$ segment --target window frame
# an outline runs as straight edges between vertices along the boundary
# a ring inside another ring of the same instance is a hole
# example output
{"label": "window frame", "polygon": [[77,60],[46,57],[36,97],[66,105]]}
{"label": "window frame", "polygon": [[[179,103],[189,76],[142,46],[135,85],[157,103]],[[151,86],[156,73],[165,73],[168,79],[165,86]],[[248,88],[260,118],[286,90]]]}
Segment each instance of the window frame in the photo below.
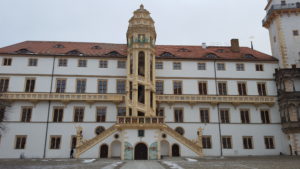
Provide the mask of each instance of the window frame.
{"label": "window frame", "polygon": [[[58,93],[64,93],[66,92],[67,84],[67,79],[65,78],[56,78],[55,92]],[[65,84],[64,88],[62,88],[61,89],[62,83],[60,83],[60,87],[58,88],[58,80],[59,81],[66,81],[64,82]],[[59,88],[60,89],[59,92],[58,91]],[[63,89],[63,91],[61,90]]]}
{"label": "window frame", "polygon": [[[212,147],[212,139],[210,138],[213,138],[209,135],[203,135],[202,138],[202,145],[203,149],[212,149],[213,145]],[[204,143],[204,139],[207,139],[205,145]],[[207,146],[207,142],[208,144],[210,146]]]}
{"label": "window frame", "polygon": [[99,68],[108,68],[108,60],[99,60]]}
{"label": "window frame", "polygon": [[197,70],[205,71],[206,69],[206,63],[204,62],[198,62],[197,65]]}
{"label": "window frame", "polygon": [[155,64],[155,69],[162,70],[164,67],[163,62],[161,61],[156,61]]}
{"label": "window frame", "polygon": [[[260,96],[267,96],[268,95],[267,91],[267,87],[266,82],[257,82],[257,88],[259,97]],[[260,89],[262,90],[263,87],[264,89],[264,91],[259,91],[261,90],[259,89],[262,88]],[[259,85],[263,85],[260,87],[259,88]]]}
{"label": "window frame", "polygon": [[[228,95],[228,86],[226,81],[218,81],[217,84],[218,92],[217,90],[218,94],[219,95],[224,96]],[[224,87],[223,85],[222,87],[222,92],[221,94],[220,89],[219,84],[225,84],[225,88]],[[225,91],[223,90],[225,89]]]}
{"label": "window frame", "polygon": [[[164,81],[162,80],[157,80],[155,85],[156,85],[155,88],[156,86],[156,91],[154,92],[158,95],[160,95],[164,94]],[[158,91],[158,87],[157,83],[158,84],[161,83],[161,91]]]}
{"label": "window frame", "polygon": [[[0,77],[0,84],[1,84],[0,89],[0,93],[8,92],[9,90],[8,91],[9,87],[10,78],[6,77]],[[2,84],[1,82],[2,80],[3,82]]]}
{"label": "window frame", "polygon": [[173,62],[173,70],[181,70],[182,68],[181,62]]}
{"label": "window frame", "polygon": [[236,63],[236,71],[245,71],[245,64],[243,63]]}
{"label": "window frame", "polygon": [[[239,96],[247,96],[248,94],[247,82],[245,81],[237,81],[237,85],[238,93]],[[240,84],[241,86],[241,91],[240,88]]]}
{"label": "window frame", "polygon": [[[14,149],[19,150],[21,150],[24,149],[22,150],[26,149],[27,137],[27,135],[17,135],[16,134],[15,139]],[[22,145],[18,146],[17,142],[18,144],[18,140],[19,138],[22,139],[25,139],[24,143],[25,142],[23,147],[21,142],[23,141],[21,139],[20,143]]]}
{"label": "window frame", "polygon": [[[248,109],[240,109],[240,113],[241,123],[244,124],[250,124],[251,123],[251,119],[250,110]],[[246,119],[246,121],[243,121],[243,117],[246,118],[244,117],[245,115],[246,114],[242,114],[242,112],[247,112],[246,115],[247,114]]]}
{"label": "window frame", "polygon": [[[208,88],[207,81],[198,81],[198,91],[199,95],[208,95]],[[200,84],[202,84],[202,91],[200,91]]]}
{"label": "window frame", "polygon": [[[254,149],[253,138],[252,136],[243,136],[242,139],[243,145],[243,149],[248,150]],[[251,140],[249,145],[249,138]],[[245,139],[246,141],[246,146],[245,143]]]}
{"label": "window frame", "polygon": [[[36,83],[36,78],[34,77],[27,77],[26,79],[25,77],[24,91],[24,92],[29,93],[33,93],[35,91]],[[28,90],[26,90],[27,88],[27,81],[30,80],[31,82],[29,84]],[[32,83],[32,81],[34,81],[33,86],[34,87],[31,87]]]}
{"label": "window frame", "polygon": [[[202,123],[210,123],[210,113],[209,108],[201,108],[199,109],[200,121]],[[203,112],[204,114],[207,113],[207,115],[204,115],[203,120],[202,118],[201,114],[202,115]]]}
{"label": "window frame", "polygon": [[68,59],[66,58],[59,58],[58,61],[58,67],[67,67],[68,65]]}
{"label": "window frame", "polygon": [[36,58],[28,58],[28,66],[30,67],[34,67],[38,66],[38,59]]}
{"label": "window frame", "polygon": [[[226,64],[222,62],[218,62],[220,63],[217,63],[217,70],[220,71],[226,71]],[[220,67],[221,69],[220,65],[223,65],[221,70]],[[224,68],[224,69],[223,70],[223,68]]]}
{"label": "window frame", "polygon": [[[124,79],[117,79],[116,82],[116,93],[119,94],[125,94],[126,92],[126,80]],[[122,89],[123,92],[119,92],[122,90],[119,89],[119,85],[118,84],[122,82],[123,83],[124,81],[124,90]]]}
{"label": "window frame", "polygon": [[264,71],[264,64],[255,64],[255,70],[258,71]]}
{"label": "window frame", "polygon": [[[54,150],[59,150],[61,147],[62,140],[62,136],[60,135],[50,135],[49,144],[49,149]],[[57,140],[55,140],[55,144],[53,148],[52,145],[52,139],[54,139],[52,138],[59,139],[59,144],[57,148]]]}
{"label": "window frame", "polygon": [[[126,69],[126,61],[124,60],[117,60],[117,68],[120,69]],[[100,62],[98,63],[100,64]],[[101,65],[99,65],[99,66],[100,66]]]}
{"label": "window frame", "polygon": [[2,66],[12,66],[12,60],[13,62],[12,58],[6,57],[5,56],[2,60]]}
{"label": "window frame", "polygon": [[[271,124],[271,120],[270,111],[269,109],[260,109],[260,113],[261,119],[262,124]],[[264,114],[264,118],[263,115],[262,114]],[[268,116],[265,115],[266,113],[267,115]]]}
{"label": "window frame", "polygon": [[[106,79],[98,79],[97,82],[97,90],[98,94],[107,94],[108,86],[108,80]],[[102,86],[101,90],[100,88],[100,82],[104,82],[105,84],[106,85]],[[100,92],[101,91],[103,92]]]}
{"label": "window frame", "polygon": [[[59,123],[63,122],[64,112],[64,107],[59,106],[55,106],[54,108],[53,106],[52,121],[54,123]],[[55,119],[56,114],[55,116],[56,110],[62,110],[61,114],[60,116],[60,111],[58,111],[57,119]]]}
{"label": "window frame", "polygon": [[[20,122],[25,123],[30,123],[32,118],[33,112],[33,107],[31,106],[22,106],[21,109]],[[25,116],[23,119],[24,114],[25,115]],[[28,112],[28,110],[29,110],[31,111]],[[26,112],[23,111],[26,110]],[[25,114],[23,113],[27,113]],[[29,118],[27,117],[29,116]],[[29,112],[29,115],[28,114]]]}
{"label": "window frame", "polygon": [[[176,107],[173,109],[174,121],[176,123],[184,123],[184,108],[180,107]],[[180,116],[179,114],[178,119],[177,121],[176,119],[177,115],[176,117],[176,111],[180,111],[182,115]],[[182,116],[182,120],[181,118]]]}
{"label": "window frame", "polygon": [[[220,116],[220,123],[225,124],[230,124],[231,123],[231,119],[230,110],[226,108],[222,108],[219,110]],[[227,112],[228,117],[225,117],[224,115],[224,121],[223,121],[221,112],[222,113],[223,112]]]}
{"label": "window frame", "polygon": [[[96,107],[96,120],[94,121],[99,122],[106,122],[107,118],[107,107]],[[104,120],[103,117],[103,113],[102,116],[98,116],[98,110],[104,110]],[[98,117],[101,117],[103,118],[99,118],[99,119],[98,121]]]}
{"label": "window frame", "polygon": [[[86,107],[80,106],[76,106],[75,108],[74,106],[73,113],[73,123],[80,123],[84,122],[85,108]],[[78,115],[78,119],[74,119],[76,118],[76,109],[82,109],[83,111],[82,115],[79,116]],[[80,117],[82,116],[82,120],[80,120]]]}
{"label": "window frame", "polygon": [[78,63],[77,67],[87,67],[87,63],[88,65],[87,60],[88,59],[78,59]]}
{"label": "window frame", "polygon": [[[86,93],[87,81],[86,79],[76,79],[75,93],[79,94]],[[84,87],[84,91],[82,93],[81,89],[82,91],[82,87],[80,87],[80,91],[76,89],[78,89],[78,81],[84,81],[85,83]]]}
{"label": "window frame", "polygon": [[[182,95],[183,93],[183,81],[179,80],[173,80],[173,94],[176,95]],[[180,87],[180,91],[179,88],[176,88],[176,91],[175,88],[175,84],[177,83],[181,85],[179,85]]]}
{"label": "window frame", "polygon": [[[222,140],[222,148],[225,149],[233,149],[233,147],[232,136],[221,136]],[[228,144],[228,140],[226,140],[226,147],[224,144],[224,140],[222,139],[229,139],[230,140],[230,144]]]}
{"label": "window frame", "polygon": [[[264,139],[265,149],[275,149],[276,145],[275,146],[275,141],[274,136],[264,136]],[[270,144],[270,140],[272,140],[272,145],[267,145]],[[266,139],[268,139],[268,143],[266,143]]]}

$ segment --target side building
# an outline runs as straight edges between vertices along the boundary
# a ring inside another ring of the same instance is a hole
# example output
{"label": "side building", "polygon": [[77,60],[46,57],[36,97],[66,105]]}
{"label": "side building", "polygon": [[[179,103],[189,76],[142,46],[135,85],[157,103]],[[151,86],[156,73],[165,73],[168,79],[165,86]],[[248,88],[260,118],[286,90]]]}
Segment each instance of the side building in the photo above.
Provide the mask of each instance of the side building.
{"label": "side building", "polygon": [[277,87],[279,100],[279,109],[281,114],[282,124],[282,129],[286,134],[289,140],[290,154],[296,155],[300,153],[300,15],[299,17],[300,9],[300,0],[269,0],[265,10],[267,11],[267,15],[263,21],[263,26],[269,30],[273,57],[279,58],[279,69],[277,69],[275,74]]}
{"label": "side building", "polygon": [[127,34],[128,44],[27,41],[0,49],[0,99],[8,101],[12,106],[0,109],[0,113],[6,116],[1,123],[7,126],[0,139],[0,158],[18,158],[22,155],[28,158],[69,158],[71,148],[76,150],[76,158],[103,158],[118,157],[122,159],[159,159],[164,156],[221,156],[276,155],[289,153],[288,139],[281,129],[281,118],[277,101],[276,85],[273,75],[278,67],[278,59],[246,47],[240,47],[237,39],[233,39],[230,46],[199,46],[155,45],[156,34],[153,21],[148,11],[141,6],[130,20]]}

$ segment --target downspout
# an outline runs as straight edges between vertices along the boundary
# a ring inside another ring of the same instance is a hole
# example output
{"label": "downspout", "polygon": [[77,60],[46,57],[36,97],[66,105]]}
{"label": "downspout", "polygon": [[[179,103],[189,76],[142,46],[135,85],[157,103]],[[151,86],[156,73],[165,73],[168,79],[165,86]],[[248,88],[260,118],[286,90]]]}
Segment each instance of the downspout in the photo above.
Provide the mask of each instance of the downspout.
{"label": "downspout", "polygon": [[[220,117],[220,112],[219,103],[217,103],[217,107],[218,119],[218,124],[220,144],[220,155],[221,159],[223,157],[223,153],[222,140],[221,126]],[[214,60],[214,78],[215,82],[216,96],[219,96],[218,88],[217,84],[217,80],[216,65],[216,60]]]}
{"label": "downspout", "polygon": [[[46,158],[46,153],[47,143],[47,139],[49,124],[50,112],[51,104],[51,100],[48,100],[48,107],[47,118],[46,125],[45,140],[44,147],[43,158]],[[51,76],[51,82],[50,86],[49,95],[51,95],[53,86],[54,71],[55,65],[56,56],[54,56],[53,59],[52,71]]]}

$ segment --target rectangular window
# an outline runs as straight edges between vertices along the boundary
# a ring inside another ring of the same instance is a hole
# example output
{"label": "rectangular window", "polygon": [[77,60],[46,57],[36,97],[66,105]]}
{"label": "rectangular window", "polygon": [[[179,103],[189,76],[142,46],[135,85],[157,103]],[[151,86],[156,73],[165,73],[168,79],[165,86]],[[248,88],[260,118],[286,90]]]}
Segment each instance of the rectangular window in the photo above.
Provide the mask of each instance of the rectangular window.
{"label": "rectangular window", "polygon": [[175,95],[181,95],[182,93],[182,81],[173,81],[173,90]]}
{"label": "rectangular window", "polygon": [[155,64],[155,68],[158,69],[163,69],[163,62],[156,62]]}
{"label": "rectangular window", "polygon": [[241,122],[245,124],[246,124],[250,123],[250,119],[249,110],[243,109],[241,111],[240,109]]}
{"label": "rectangular window", "polygon": [[108,68],[108,61],[106,60],[100,60],[99,63],[99,67],[102,68]]}
{"label": "rectangular window", "polygon": [[285,6],[286,5],[286,1],[284,0],[282,0],[281,3],[282,6]]}
{"label": "rectangular window", "polygon": [[71,149],[75,149],[76,147],[77,141],[77,137],[75,136],[71,136]]}
{"label": "rectangular window", "polygon": [[97,112],[95,113],[97,113],[96,117],[96,121],[99,122],[105,122],[106,120],[106,107],[99,107],[98,109],[97,107]]}
{"label": "rectangular window", "polygon": [[84,116],[84,108],[82,107],[76,107],[74,110],[74,122],[83,122]]}
{"label": "rectangular window", "polygon": [[103,94],[107,93],[107,80],[98,80],[98,93]]}
{"label": "rectangular window", "polygon": [[126,61],[118,61],[117,64],[117,68],[124,69],[126,68]]}
{"label": "rectangular window", "polygon": [[61,67],[66,67],[67,65],[67,59],[64,59],[62,58],[58,60],[58,66]]}
{"label": "rectangular window", "polygon": [[28,66],[37,66],[38,60],[35,58],[29,58],[28,62]]}
{"label": "rectangular window", "polygon": [[264,71],[264,67],[263,64],[256,64],[256,71]]}
{"label": "rectangular window", "polygon": [[162,94],[164,93],[164,81],[156,81],[156,94],[159,94],[157,95]]}
{"label": "rectangular window", "polygon": [[53,118],[53,122],[62,122],[63,118],[64,109],[60,107],[58,108],[59,107],[55,108],[54,107]]}
{"label": "rectangular window", "polygon": [[211,140],[211,136],[203,136],[202,139],[202,144],[204,149],[211,149],[212,147]]}
{"label": "rectangular window", "polygon": [[50,136],[50,149],[60,149],[61,140],[61,136]]}
{"label": "rectangular window", "polygon": [[274,137],[272,136],[265,136],[264,139],[266,149],[274,149],[275,148],[274,141]]}
{"label": "rectangular window", "polygon": [[0,122],[2,122],[4,120],[5,116],[5,107],[4,106],[0,106]]}
{"label": "rectangular window", "polygon": [[25,149],[26,142],[27,136],[16,136],[15,149]]}
{"label": "rectangular window", "polygon": [[11,66],[12,64],[12,58],[3,58],[3,60],[2,65],[5,66]]}
{"label": "rectangular window", "polygon": [[222,136],[222,145],[224,149],[232,149],[232,141],[231,136]]}
{"label": "rectangular window", "polygon": [[86,87],[86,80],[84,79],[77,79],[76,93],[85,93]]}
{"label": "rectangular window", "polygon": [[156,114],[156,115],[160,117],[164,117],[164,108],[161,107],[157,109]]}
{"label": "rectangular window", "polygon": [[143,130],[138,130],[138,137],[144,137],[145,135],[145,131]]}
{"label": "rectangular window", "polygon": [[198,82],[198,87],[199,95],[207,95],[207,82]]}
{"label": "rectangular window", "polygon": [[259,95],[262,96],[266,96],[267,95],[266,91],[266,87],[265,83],[257,83],[257,87]]}
{"label": "rectangular window", "polygon": [[293,30],[293,35],[295,36],[299,36],[299,31],[297,30]]}
{"label": "rectangular window", "polygon": [[230,119],[229,110],[227,109],[220,109],[220,111],[221,123],[230,123]]}
{"label": "rectangular window", "polygon": [[9,83],[9,79],[7,78],[1,78],[0,81],[0,93],[7,92],[8,90]]}
{"label": "rectangular window", "polygon": [[124,80],[117,80],[117,93],[120,94],[124,94],[125,93],[126,81]]}
{"label": "rectangular window", "polygon": [[87,60],[80,59],[79,61],[78,59],[78,67],[87,67]]}
{"label": "rectangular window", "polygon": [[56,93],[64,93],[66,88],[66,80],[64,79],[57,79],[56,84]]}
{"label": "rectangular window", "polygon": [[207,109],[200,109],[200,117],[201,123],[209,123],[209,110]]}
{"label": "rectangular window", "polygon": [[174,111],[174,116],[175,122],[180,123],[184,122],[183,121],[183,109],[181,108],[175,108]]}
{"label": "rectangular window", "polygon": [[118,110],[118,116],[126,116],[126,108],[124,107],[118,107],[117,112]]}
{"label": "rectangular window", "polygon": [[23,107],[22,110],[21,118],[21,122],[30,122],[31,120],[32,112],[32,108],[30,107]]}
{"label": "rectangular window", "polygon": [[173,62],[173,70],[181,70],[181,62]]}
{"label": "rectangular window", "polygon": [[198,63],[198,70],[206,70],[206,63]]}
{"label": "rectangular window", "polygon": [[240,96],[246,96],[247,95],[246,84],[245,82],[238,82],[238,92]]}
{"label": "rectangular window", "polygon": [[244,149],[253,149],[253,145],[252,138],[251,136],[244,136],[243,139],[243,145]]}
{"label": "rectangular window", "polygon": [[25,92],[34,92],[35,84],[35,79],[26,79],[25,88]]}
{"label": "rectangular window", "polygon": [[227,86],[226,82],[218,82],[218,89],[219,95],[227,95]]}
{"label": "rectangular window", "polygon": [[245,70],[244,65],[244,64],[239,63],[237,64],[236,65],[236,70],[239,71],[244,71]]}
{"label": "rectangular window", "polygon": [[271,123],[270,122],[269,111],[267,110],[261,110],[261,117],[262,123],[267,124]]}
{"label": "rectangular window", "polygon": [[225,71],[225,64],[223,63],[217,63],[217,70],[221,71]]}

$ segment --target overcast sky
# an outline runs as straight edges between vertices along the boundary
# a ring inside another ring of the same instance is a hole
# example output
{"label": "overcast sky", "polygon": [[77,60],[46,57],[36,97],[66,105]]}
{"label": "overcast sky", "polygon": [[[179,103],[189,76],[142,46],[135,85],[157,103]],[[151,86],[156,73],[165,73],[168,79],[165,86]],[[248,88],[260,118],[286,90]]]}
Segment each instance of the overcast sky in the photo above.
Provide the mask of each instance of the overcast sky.
{"label": "overcast sky", "polygon": [[209,45],[230,45],[230,38],[239,38],[242,46],[250,46],[250,40],[254,41],[254,48],[260,51],[270,54],[270,48],[269,37],[267,29],[263,28],[261,22],[265,15],[264,8],[268,0],[0,0],[0,47],[2,47],[27,40],[62,41],[100,42],[113,43],[126,43],[126,34],[128,23],[133,11],[138,8],[142,2],[146,9],[150,11],[155,23],[157,34],[157,44],[190,45],[201,45],[204,41]]}

